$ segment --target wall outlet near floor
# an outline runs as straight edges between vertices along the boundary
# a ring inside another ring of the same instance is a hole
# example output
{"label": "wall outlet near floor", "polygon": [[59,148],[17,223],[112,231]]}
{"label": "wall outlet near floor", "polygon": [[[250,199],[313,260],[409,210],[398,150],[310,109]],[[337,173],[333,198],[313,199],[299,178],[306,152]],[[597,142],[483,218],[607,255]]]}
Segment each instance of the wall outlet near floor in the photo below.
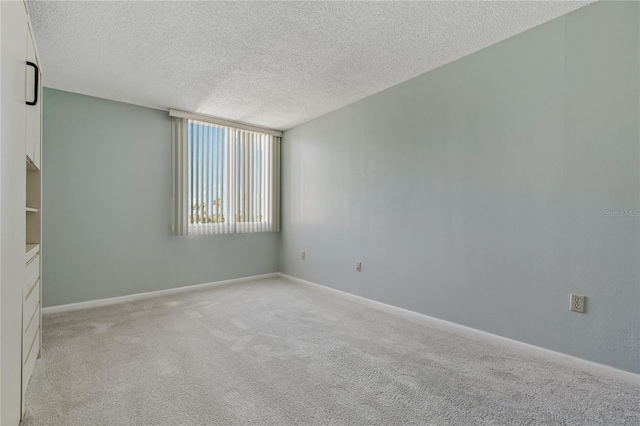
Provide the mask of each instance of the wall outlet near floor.
{"label": "wall outlet near floor", "polygon": [[361,263],[360,261],[356,261],[356,271],[361,272]]}
{"label": "wall outlet near floor", "polygon": [[571,294],[570,297],[570,310],[575,312],[584,313],[585,305],[585,297],[580,295]]}
{"label": "wall outlet near floor", "polygon": [[302,251],[301,254],[301,260],[305,260],[306,256],[306,252],[304,251]]}

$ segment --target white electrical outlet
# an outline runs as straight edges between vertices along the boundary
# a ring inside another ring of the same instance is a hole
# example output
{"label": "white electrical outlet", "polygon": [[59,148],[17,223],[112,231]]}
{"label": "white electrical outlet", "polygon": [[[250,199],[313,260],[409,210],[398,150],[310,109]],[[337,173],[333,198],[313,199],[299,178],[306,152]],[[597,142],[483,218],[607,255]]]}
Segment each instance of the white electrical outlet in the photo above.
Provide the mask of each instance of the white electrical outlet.
{"label": "white electrical outlet", "polygon": [[575,312],[584,313],[585,305],[585,297],[580,295],[571,294],[570,297],[570,310]]}
{"label": "white electrical outlet", "polygon": [[302,251],[301,254],[301,260],[305,260],[306,256],[306,255],[305,251]]}
{"label": "white electrical outlet", "polygon": [[361,263],[362,262],[358,261],[356,263],[356,271],[361,272]]}

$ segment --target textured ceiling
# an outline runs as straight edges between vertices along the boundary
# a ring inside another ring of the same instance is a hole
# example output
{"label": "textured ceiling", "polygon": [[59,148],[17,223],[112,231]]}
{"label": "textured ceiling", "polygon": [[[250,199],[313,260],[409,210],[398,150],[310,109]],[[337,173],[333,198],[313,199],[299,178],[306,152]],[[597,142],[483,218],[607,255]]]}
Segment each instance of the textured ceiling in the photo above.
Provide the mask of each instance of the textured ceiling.
{"label": "textured ceiling", "polygon": [[520,1],[498,2],[491,1],[375,2],[92,2],[50,2],[28,1],[29,8],[44,72],[44,84],[49,87],[156,108],[176,108],[279,129],[287,129],[363,98],[578,8],[590,1]]}

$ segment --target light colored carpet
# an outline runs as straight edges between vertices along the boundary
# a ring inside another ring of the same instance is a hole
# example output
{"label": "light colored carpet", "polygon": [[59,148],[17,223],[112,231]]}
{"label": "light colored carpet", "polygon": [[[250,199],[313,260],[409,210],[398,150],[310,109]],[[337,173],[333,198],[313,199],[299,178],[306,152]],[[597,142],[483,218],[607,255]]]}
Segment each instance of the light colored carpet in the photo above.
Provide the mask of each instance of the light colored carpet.
{"label": "light colored carpet", "polygon": [[610,379],[599,378],[502,347],[444,332],[340,297],[276,278],[89,310],[47,315],[44,319],[44,352],[37,364],[27,395],[27,415],[22,425],[223,425],[246,424],[284,425],[301,424],[424,424],[443,425],[506,424],[640,425],[640,388]]}

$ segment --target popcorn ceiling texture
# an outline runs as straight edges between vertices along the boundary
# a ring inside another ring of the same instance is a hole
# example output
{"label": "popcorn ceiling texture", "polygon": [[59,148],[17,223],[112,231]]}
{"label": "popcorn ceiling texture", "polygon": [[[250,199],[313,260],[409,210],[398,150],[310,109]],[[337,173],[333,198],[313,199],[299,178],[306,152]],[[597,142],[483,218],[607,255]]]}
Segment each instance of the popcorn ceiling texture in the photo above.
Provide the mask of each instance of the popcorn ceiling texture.
{"label": "popcorn ceiling texture", "polygon": [[592,1],[544,1],[350,2],[51,2],[29,1],[28,5],[44,72],[44,83],[47,87],[157,108],[176,108],[284,130],[349,104],[576,9]]}
{"label": "popcorn ceiling texture", "polygon": [[279,425],[640,425],[640,387],[610,379],[599,378],[520,352],[430,327],[340,296],[275,278],[174,295],[106,307],[43,316],[43,356],[37,362],[27,394],[24,426],[47,425]]}

